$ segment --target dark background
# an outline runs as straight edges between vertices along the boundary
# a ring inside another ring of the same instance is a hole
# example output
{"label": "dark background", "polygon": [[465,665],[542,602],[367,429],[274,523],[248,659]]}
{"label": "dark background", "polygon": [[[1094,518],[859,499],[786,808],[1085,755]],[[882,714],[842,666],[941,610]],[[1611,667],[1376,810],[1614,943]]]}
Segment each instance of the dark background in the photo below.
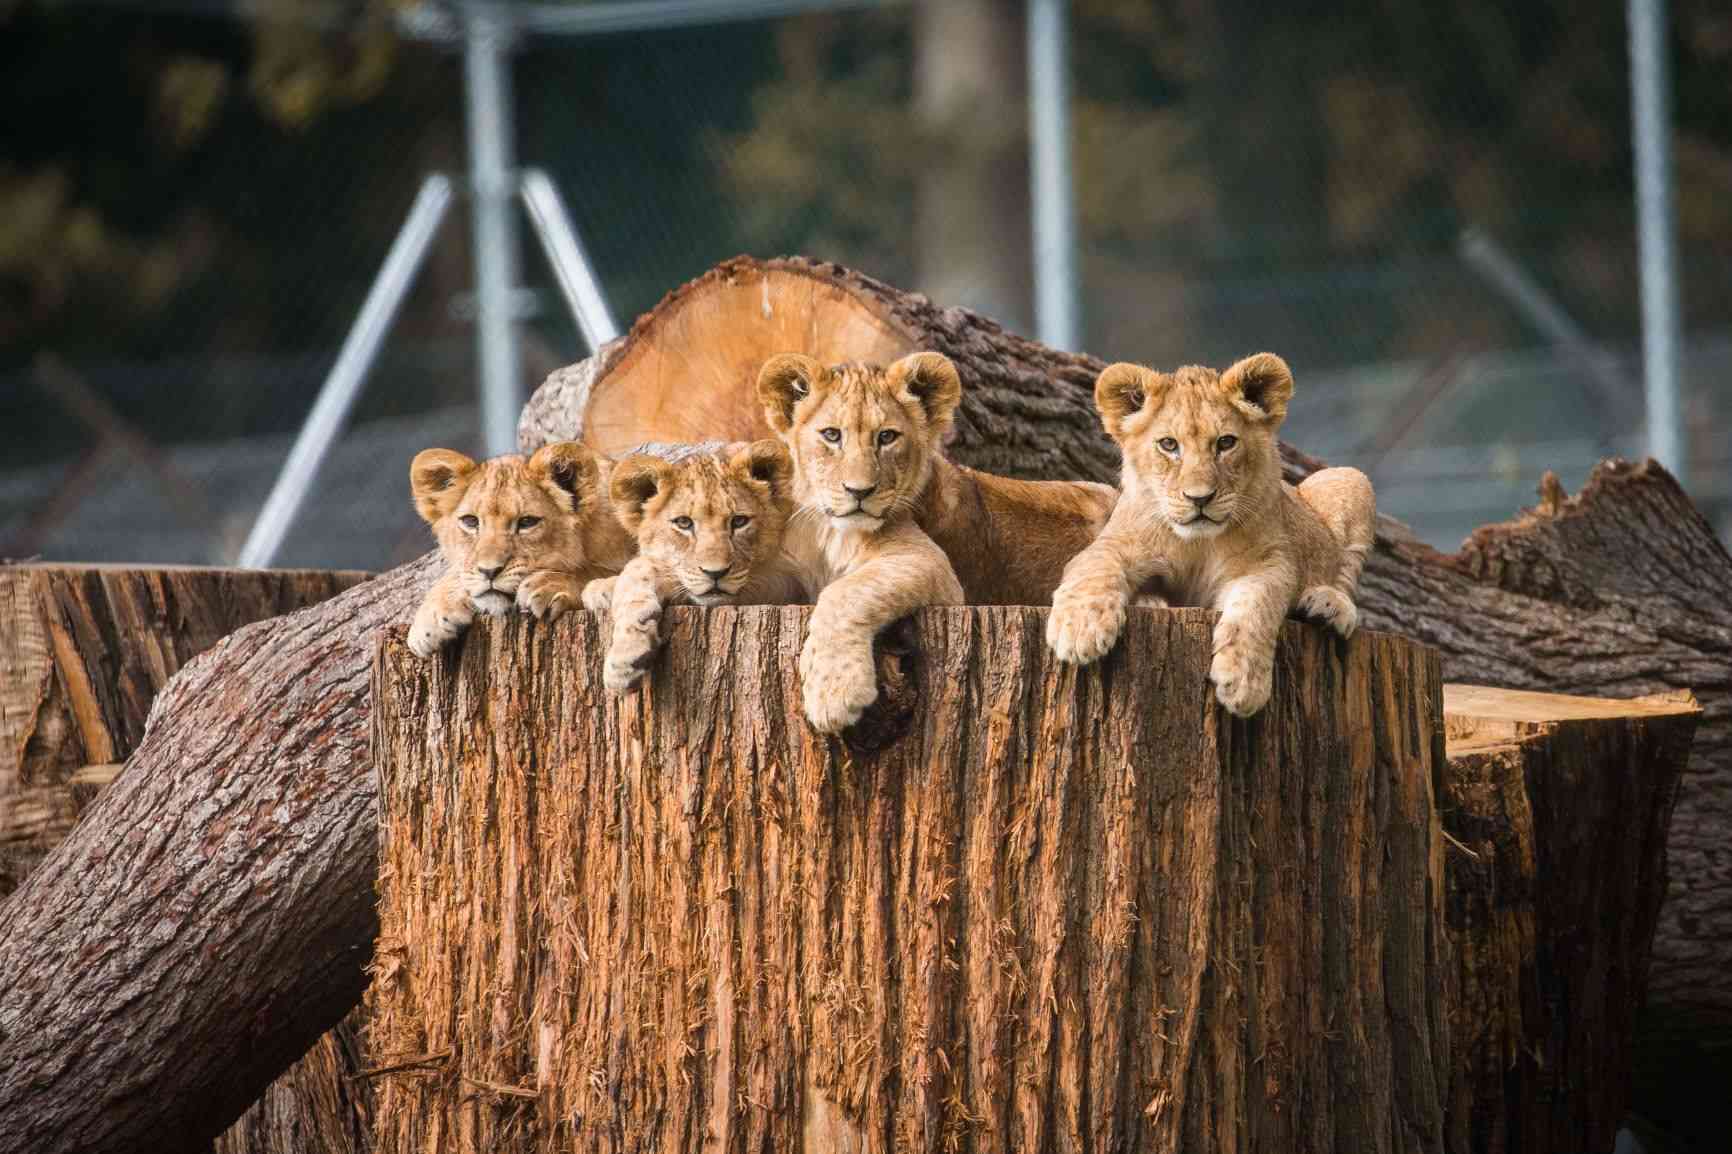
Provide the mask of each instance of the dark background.
{"label": "dark background", "polygon": [[[1300,382],[1288,439],[1374,475],[1383,507],[1449,549],[1475,524],[1514,515],[1549,467],[1573,490],[1601,455],[1643,453],[1625,5],[1604,0],[1345,0],[1335,3],[1074,1],[1071,76],[1085,348],[1110,358],[1221,364],[1264,347],[1288,357]],[[265,3],[244,21],[207,0],[135,4],[0,0],[0,555],[188,563],[231,560],[425,172],[465,170],[461,58],[451,49],[402,36],[389,3]],[[723,257],[796,251],[858,265],[885,279],[1032,329],[1023,6],[1003,0],[949,0],[644,34],[525,39],[514,59],[517,154],[554,175],[622,322]],[[405,461],[427,442],[476,450],[467,207],[459,200],[282,561],[381,568],[426,546],[406,501]],[[1732,4],[1677,0],[1670,6],[1691,492],[1716,524],[1732,530],[1732,99]],[[1566,310],[1610,367],[1598,376],[1548,340],[1460,254],[1466,229],[1488,236]],[[523,269],[541,305],[522,330],[526,390],[550,369],[586,354],[525,226]]]}

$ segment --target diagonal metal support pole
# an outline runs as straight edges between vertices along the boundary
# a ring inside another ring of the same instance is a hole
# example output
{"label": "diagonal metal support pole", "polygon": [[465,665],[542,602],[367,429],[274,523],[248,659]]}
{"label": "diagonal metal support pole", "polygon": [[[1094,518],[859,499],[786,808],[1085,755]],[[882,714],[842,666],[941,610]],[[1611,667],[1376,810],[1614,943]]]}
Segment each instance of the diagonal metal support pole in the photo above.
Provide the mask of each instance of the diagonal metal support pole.
{"label": "diagonal metal support pole", "polygon": [[555,185],[545,171],[530,167],[522,173],[520,192],[526,209],[572,315],[592,353],[619,335],[619,328],[608,306],[586,251],[564,207]]}
{"label": "diagonal metal support pole", "polygon": [[382,266],[270,494],[252,528],[237,561],[242,567],[259,568],[271,566],[307,495],[328,452],[343,427],[369,371],[448,210],[452,197],[451,181],[442,174],[428,175]]}

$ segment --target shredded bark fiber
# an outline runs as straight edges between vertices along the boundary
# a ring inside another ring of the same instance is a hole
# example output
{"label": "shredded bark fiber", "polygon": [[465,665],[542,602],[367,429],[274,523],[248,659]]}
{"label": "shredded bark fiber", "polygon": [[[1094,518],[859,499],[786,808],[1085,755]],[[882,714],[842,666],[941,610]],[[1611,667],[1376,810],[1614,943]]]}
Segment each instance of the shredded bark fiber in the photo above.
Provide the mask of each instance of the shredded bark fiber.
{"label": "shredded bark fiber", "polygon": [[426,1062],[378,1076],[380,1151],[727,1150],[1432,1150],[1441,1142],[1448,1069],[1443,1017],[1442,898],[1431,785],[1443,747],[1436,654],[1402,639],[1366,632],[1347,645],[1310,626],[1287,627],[1270,707],[1250,723],[1231,720],[1208,695],[1211,613],[1138,611],[1114,655],[1080,674],[1050,661],[1037,609],[955,609],[917,615],[913,650],[895,659],[916,700],[876,754],[815,737],[800,718],[796,660],[806,609],[673,610],[670,643],[641,693],[617,700],[599,688],[605,634],[588,613],[546,627],[514,620],[479,625],[458,656],[423,664],[392,634],[375,660],[374,752],[381,775],[381,933],[371,997],[374,1060]]}

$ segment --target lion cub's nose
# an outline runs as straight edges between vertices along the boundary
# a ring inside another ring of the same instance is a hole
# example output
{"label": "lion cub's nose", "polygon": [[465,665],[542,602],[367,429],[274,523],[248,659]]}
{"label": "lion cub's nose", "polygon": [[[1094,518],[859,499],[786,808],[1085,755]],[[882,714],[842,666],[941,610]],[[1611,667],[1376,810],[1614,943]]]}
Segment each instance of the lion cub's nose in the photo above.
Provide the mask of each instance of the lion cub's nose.
{"label": "lion cub's nose", "polygon": [[1217,490],[1211,490],[1203,494],[1199,495],[1186,492],[1185,496],[1199,508],[1206,507],[1216,494]]}
{"label": "lion cub's nose", "polygon": [[874,492],[877,486],[875,485],[868,485],[862,488],[858,488],[844,483],[844,490],[858,501],[863,500]]}
{"label": "lion cub's nose", "polygon": [[718,581],[729,573],[730,566],[725,566],[719,569],[705,568],[700,568],[703,573],[714,581]]}
{"label": "lion cub's nose", "polygon": [[502,571],[503,565],[491,567],[481,566],[477,566],[477,572],[490,582]]}

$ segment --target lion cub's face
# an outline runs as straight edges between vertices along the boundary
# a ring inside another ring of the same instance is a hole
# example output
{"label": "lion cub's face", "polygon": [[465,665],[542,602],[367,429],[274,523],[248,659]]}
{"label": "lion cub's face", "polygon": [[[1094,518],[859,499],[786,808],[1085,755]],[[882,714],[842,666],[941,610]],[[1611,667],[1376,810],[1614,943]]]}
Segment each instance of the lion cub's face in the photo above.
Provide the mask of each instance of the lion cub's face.
{"label": "lion cub's face", "polygon": [[937,353],[915,353],[885,368],[862,363],[824,367],[810,357],[790,353],[772,357],[761,370],[757,388],[768,422],[788,448],[793,462],[795,497],[800,504],[828,516],[837,528],[873,530],[916,501],[930,476],[932,457],[952,419],[962,391],[957,371],[948,359]]}
{"label": "lion cub's face", "polygon": [[429,449],[417,455],[411,466],[411,486],[417,511],[431,525],[449,571],[459,575],[463,590],[478,612],[504,614],[524,577],[538,570],[578,570],[584,563],[582,529],[597,504],[599,469],[594,453],[579,444],[567,442],[547,445],[527,460],[512,454],[479,463],[450,449]]}
{"label": "lion cub's face", "polygon": [[677,579],[695,604],[706,606],[732,603],[757,569],[777,556],[792,507],[789,457],[779,441],[767,440],[694,454],[673,463],[647,454],[626,458],[613,468],[612,497],[620,522],[637,537],[639,552]]}
{"label": "lion cub's face", "polygon": [[1096,381],[1096,403],[1108,433],[1120,445],[1125,463],[1124,490],[1144,496],[1180,538],[1208,538],[1249,517],[1279,489],[1280,469],[1277,434],[1294,387],[1286,362],[1266,352],[1243,360],[1223,372],[1191,365],[1168,374],[1125,363],[1108,366]]}

